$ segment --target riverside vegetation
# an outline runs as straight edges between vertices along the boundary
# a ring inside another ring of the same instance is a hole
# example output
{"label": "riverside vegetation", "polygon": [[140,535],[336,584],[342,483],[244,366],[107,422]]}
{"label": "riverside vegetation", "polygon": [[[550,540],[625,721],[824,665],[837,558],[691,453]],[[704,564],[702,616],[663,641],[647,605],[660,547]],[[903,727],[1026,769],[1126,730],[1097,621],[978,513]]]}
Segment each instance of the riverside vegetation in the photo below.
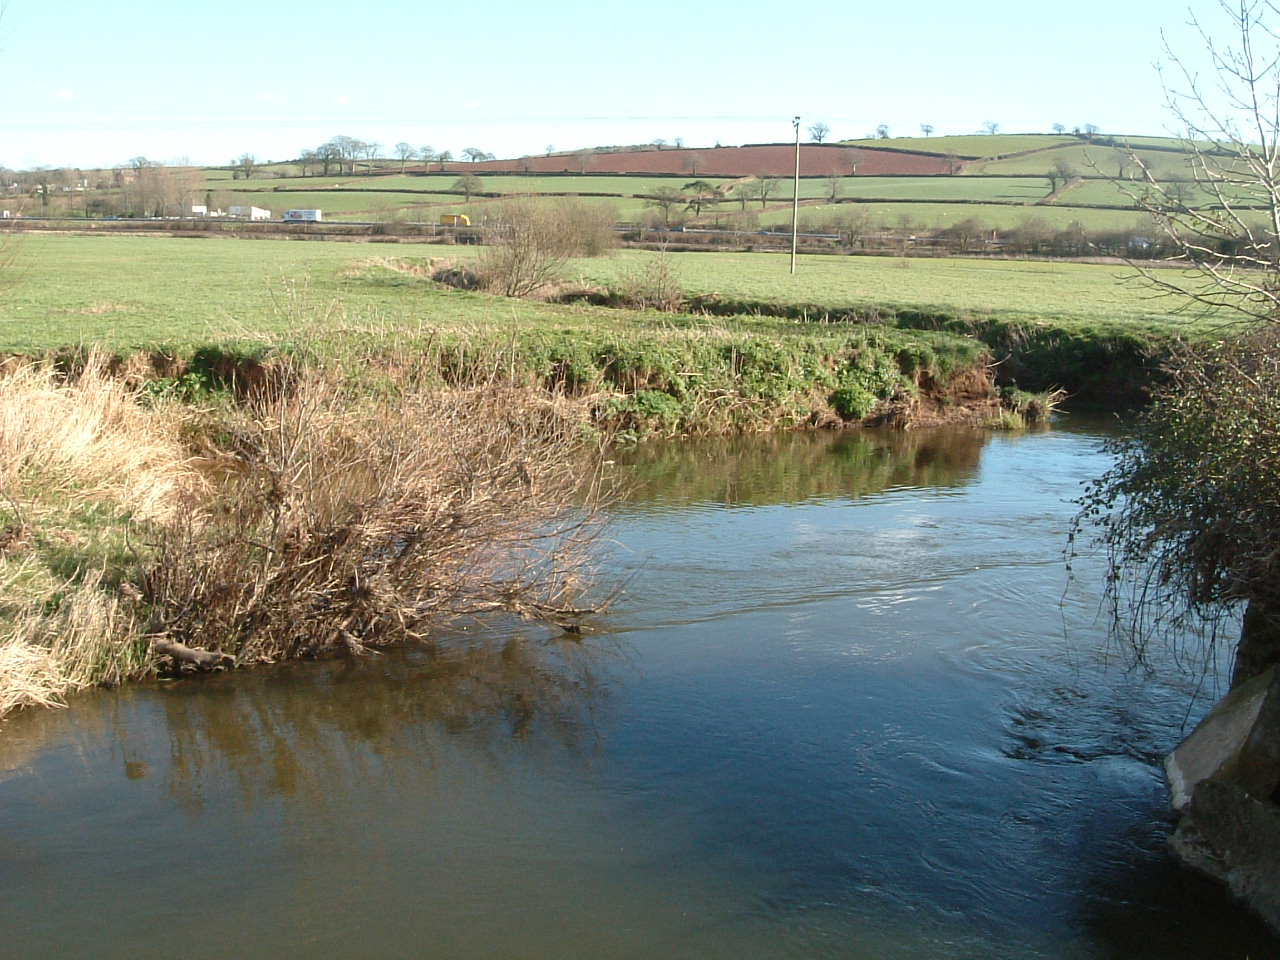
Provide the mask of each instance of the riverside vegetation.
{"label": "riverside vegetation", "polygon": [[[357,379],[320,357],[295,355],[261,366],[236,396],[208,394],[199,402],[112,373],[103,354],[91,351],[72,372],[47,363],[12,362],[0,381],[0,480],[5,502],[0,551],[0,713],[23,705],[52,703],[79,686],[148,675],[164,661],[208,666],[363,648],[418,637],[439,620],[498,610],[568,622],[578,616],[603,491],[584,451],[581,403],[522,389],[487,365],[445,384],[413,367]],[[386,366],[393,357],[366,358]]]}
{"label": "riverside vegetation", "polygon": [[[1130,320],[1075,315],[1061,277],[1019,265],[983,274],[989,304],[1008,286],[1013,310],[985,310],[935,264],[862,263],[814,264],[807,287],[769,293],[749,282],[769,260],[732,260],[729,274],[706,274],[707,259],[654,253],[564,263],[535,286],[544,300],[507,299],[438,282],[483,275],[483,259],[377,256],[363,246],[256,241],[31,236],[24,237],[2,320],[7,361],[0,384],[0,710],[57,702],[74,688],[177,669],[349,651],[422,636],[442,619],[501,611],[569,626],[602,602],[589,577],[602,497],[601,452],[606,439],[964,417],[1002,424],[1045,416],[1049,400],[995,379],[994,359],[1059,386],[1072,369],[1107,372],[1095,355],[1136,359],[1112,378],[1136,389],[1158,341],[1159,320],[1134,298]],[[1043,318],[1027,315],[1015,287],[1027,279],[1059,292]],[[912,303],[912,287],[953,293],[952,304]],[[858,293],[898,277],[896,300]],[[1073,277],[1116,290],[1113,271]]]}

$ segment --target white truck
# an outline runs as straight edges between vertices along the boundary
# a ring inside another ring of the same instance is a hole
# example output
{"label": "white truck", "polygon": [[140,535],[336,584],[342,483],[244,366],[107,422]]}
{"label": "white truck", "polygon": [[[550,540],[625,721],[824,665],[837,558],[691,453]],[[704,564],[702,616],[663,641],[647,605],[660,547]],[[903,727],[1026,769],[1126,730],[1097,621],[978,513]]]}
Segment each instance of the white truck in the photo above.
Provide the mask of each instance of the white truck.
{"label": "white truck", "polygon": [[283,222],[322,222],[322,211],[319,209],[293,209],[291,210],[286,210],[283,216]]}

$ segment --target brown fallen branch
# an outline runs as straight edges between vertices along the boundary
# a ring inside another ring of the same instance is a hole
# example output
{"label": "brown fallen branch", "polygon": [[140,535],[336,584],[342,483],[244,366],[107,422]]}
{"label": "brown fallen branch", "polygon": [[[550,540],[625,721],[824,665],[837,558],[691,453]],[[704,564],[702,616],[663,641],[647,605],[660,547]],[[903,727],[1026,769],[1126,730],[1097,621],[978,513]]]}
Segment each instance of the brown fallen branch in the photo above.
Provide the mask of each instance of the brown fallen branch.
{"label": "brown fallen branch", "polygon": [[149,639],[150,647],[159,654],[170,657],[178,662],[194,664],[198,669],[209,669],[222,666],[234,666],[235,658],[229,654],[191,647],[176,641],[160,636],[154,636]]}

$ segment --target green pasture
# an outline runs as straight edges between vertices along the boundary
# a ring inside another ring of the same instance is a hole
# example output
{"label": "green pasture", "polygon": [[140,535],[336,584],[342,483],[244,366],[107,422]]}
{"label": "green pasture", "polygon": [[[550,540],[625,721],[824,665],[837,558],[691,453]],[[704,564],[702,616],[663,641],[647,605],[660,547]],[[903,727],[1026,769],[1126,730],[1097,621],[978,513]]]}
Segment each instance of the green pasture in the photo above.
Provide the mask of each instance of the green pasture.
{"label": "green pasture", "polygon": [[[182,239],[111,236],[82,237],[24,234],[0,309],[0,351],[35,351],[93,341],[120,346],[182,344],[276,336],[291,330],[460,328],[473,325],[520,324],[560,329],[595,329],[605,325],[670,325],[675,318],[599,308],[512,301],[442,288],[394,265],[476,256],[473,247],[231,239]],[[1113,328],[1169,328],[1174,304],[1127,280],[1126,267],[1075,263],[825,256],[802,256],[796,276],[789,275],[787,255],[756,253],[670,253],[670,265],[687,295],[717,295],[739,301],[804,306],[815,314],[860,308],[933,313],[956,318],[1001,319]],[[621,251],[612,257],[574,262],[570,277],[585,284],[615,285],[657,255],[646,251]],[[789,326],[782,321],[745,318],[686,318],[683,323]]]}
{"label": "green pasture", "polygon": [[[319,335],[341,331],[451,329],[498,323],[515,323],[567,327],[613,323],[617,311],[498,300],[478,294],[441,289],[429,281],[377,266],[402,248],[363,243],[222,239],[183,239],[118,236],[75,237],[23,235],[0,308],[0,352],[35,352],[93,342],[124,349],[164,344],[180,349],[211,342],[268,340],[303,330]],[[473,248],[425,245],[409,247],[418,258],[473,256]]]}
{"label": "green pasture", "polygon": [[[905,228],[919,232],[943,229],[966,220],[976,221],[983,228],[1004,231],[1016,229],[1031,221],[1041,221],[1054,231],[1080,226],[1090,233],[1126,230],[1136,227],[1151,230],[1149,217],[1137,210],[1088,208],[1051,204],[1031,206],[971,203],[914,203],[886,201],[882,202],[849,202],[802,205],[800,211],[801,226],[812,232],[826,232],[824,228],[850,217],[865,217],[869,233],[881,229],[899,232]],[[790,207],[775,206],[757,217],[761,229],[789,229],[791,221]]]}
{"label": "green pasture", "polygon": [[[1065,204],[1093,204],[1132,205],[1133,201],[1125,194],[1120,183],[1095,178],[1087,179],[1063,192],[1057,202]],[[1167,192],[1180,191],[1182,202],[1193,208],[1217,203],[1219,198],[1208,190],[1192,181],[1182,181],[1178,183],[1168,182],[1163,187]],[[1219,188],[1225,196],[1232,197],[1237,204],[1268,204],[1268,197],[1256,189],[1250,190],[1248,184],[1221,184]],[[1146,189],[1142,182],[1126,184],[1138,196]]]}
{"label": "green pasture", "polygon": [[[789,274],[789,257],[784,254],[750,253],[667,253],[686,295],[718,295],[777,305],[808,304],[819,310],[840,310],[871,305],[952,316],[1015,318],[1087,326],[1110,325],[1166,326],[1185,323],[1170,300],[1152,297],[1150,290],[1135,282],[1132,269],[1123,265],[1044,261],[1015,261],[949,258],[908,259],[830,255],[801,256],[795,277]],[[653,254],[643,251],[626,251],[610,259],[579,261],[573,274],[586,282],[607,285]]]}
{"label": "green pasture", "polygon": [[988,134],[927,137],[904,136],[885,139],[864,139],[841,141],[842,145],[863,148],[920,151],[944,156],[953,154],[964,159],[1003,156],[1015,153],[1052,148],[1064,144],[1079,143],[1075,136],[1051,134]]}
{"label": "green pasture", "polygon": [[[1043,152],[997,160],[980,161],[966,165],[966,175],[1014,175],[1023,176],[1048,173],[1060,160],[1081,176],[1120,176],[1131,167],[1127,149],[1108,145],[1083,143],[1074,140],[1071,144]],[[1158,179],[1186,177],[1190,171],[1187,155],[1166,151],[1135,147],[1134,152]]]}
{"label": "green pasture", "polygon": [[1049,183],[1044,177],[998,177],[988,178],[966,177],[850,177],[842,179],[840,196],[849,198],[915,200],[941,200],[975,202],[1034,203],[1049,196]]}

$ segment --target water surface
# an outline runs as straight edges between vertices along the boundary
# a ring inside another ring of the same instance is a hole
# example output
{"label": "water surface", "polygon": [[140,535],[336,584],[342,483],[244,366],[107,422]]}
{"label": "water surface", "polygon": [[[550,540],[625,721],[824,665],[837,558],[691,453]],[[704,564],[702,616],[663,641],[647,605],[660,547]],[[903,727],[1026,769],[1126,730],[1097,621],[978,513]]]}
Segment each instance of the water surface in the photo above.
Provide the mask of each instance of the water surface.
{"label": "water surface", "polygon": [[0,957],[490,958],[1233,958],[1277,956],[1277,945],[1215,888],[1178,872],[1163,853],[1170,822],[1159,760],[1210,702],[1213,679],[1158,662],[1155,675],[1129,668],[1099,620],[1097,561],[1083,561],[1069,584],[1062,556],[1073,496],[1105,467],[1095,430],[1064,425],[1045,433],[993,436],[965,431],[782,437],[649,447],[618,456],[615,471],[636,480],[637,494],[618,511],[609,577],[626,585],[617,609],[581,640],[527,624],[495,623],[364,661],[298,664],[86,695],[66,711],[18,716],[0,734]]}

